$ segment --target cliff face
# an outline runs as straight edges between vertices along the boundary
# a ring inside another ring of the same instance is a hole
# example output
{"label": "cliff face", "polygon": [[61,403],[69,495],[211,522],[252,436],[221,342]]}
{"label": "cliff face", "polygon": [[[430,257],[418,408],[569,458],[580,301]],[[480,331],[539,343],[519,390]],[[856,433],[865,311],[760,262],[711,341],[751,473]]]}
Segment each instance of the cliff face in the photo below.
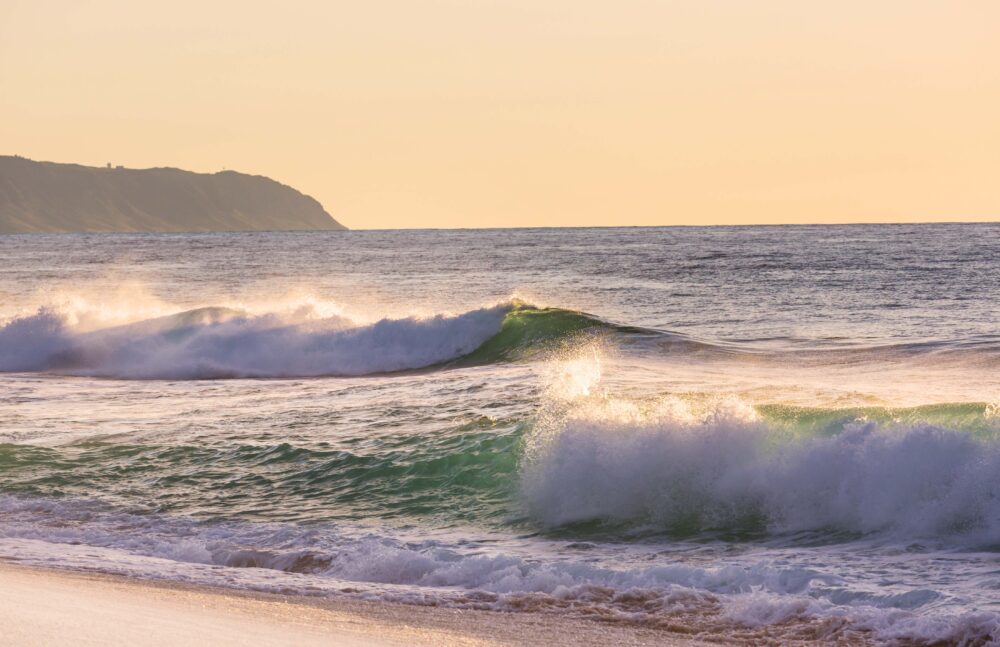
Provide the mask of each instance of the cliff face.
{"label": "cliff face", "polygon": [[18,157],[0,156],[0,233],[63,232],[184,232],[207,231],[316,230],[346,229],[325,211],[318,201],[270,178],[227,171],[212,174],[201,174],[171,168],[135,169],[87,167],[81,165],[38,162]]}

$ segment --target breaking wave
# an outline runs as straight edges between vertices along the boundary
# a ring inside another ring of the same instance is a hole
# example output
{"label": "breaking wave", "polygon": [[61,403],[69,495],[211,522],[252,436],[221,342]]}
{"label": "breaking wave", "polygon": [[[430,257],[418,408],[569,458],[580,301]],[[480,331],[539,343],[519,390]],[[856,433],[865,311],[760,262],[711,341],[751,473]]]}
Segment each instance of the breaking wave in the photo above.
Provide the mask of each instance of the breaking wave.
{"label": "breaking wave", "polygon": [[473,365],[510,359],[536,345],[591,328],[608,325],[586,314],[559,309],[539,308],[518,302],[510,302],[454,315],[443,314],[427,317],[386,318],[366,324],[344,316],[320,316],[311,310],[257,315],[229,308],[210,307],[88,332],[77,332],[65,314],[44,307],[32,315],[17,317],[0,328],[0,372],[40,372],[128,379],[195,379],[337,376],[357,376],[394,372],[446,365]]}
{"label": "breaking wave", "polygon": [[737,400],[724,399],[711,403],[693,403],[673,397],[645,403],[595,396],[547,416],[527,440],[522,477],[523,500],[529,515],[544,528],[582,531],[621,528],[685,535],[719,532],[750,536],[814,533],[841,540],[876,535],[906,540],[932,539],[956,545],[1000,546],[1000,446],[992,408],[986,405],[952,405],[951,421],[966,418],[965,430],[912,420],[922,407],[883,416],[883,420],[867,419],[862,411],[828,411],[824,418],[813,411],[751,407]]}

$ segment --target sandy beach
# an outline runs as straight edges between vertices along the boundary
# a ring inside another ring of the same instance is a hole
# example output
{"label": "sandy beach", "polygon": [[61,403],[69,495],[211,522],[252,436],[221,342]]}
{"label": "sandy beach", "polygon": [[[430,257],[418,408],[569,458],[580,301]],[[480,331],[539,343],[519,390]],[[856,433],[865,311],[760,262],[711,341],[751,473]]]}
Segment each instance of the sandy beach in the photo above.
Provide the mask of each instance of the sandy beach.
{"label": "sandy beach", "polygon": [[445,645],[467,646],[516,645],[703,645],[666,632],[607,625],[595,622],[537,614],[517,614],[435,608],[348,600],[316,600],[138,580],[109,575],[40,569],[0,562],[0,644],[11,647],[54,645],[137,645],[160,646],[193,645],[241,646],[251,644],[263,647],[282,645],[363,647]]}

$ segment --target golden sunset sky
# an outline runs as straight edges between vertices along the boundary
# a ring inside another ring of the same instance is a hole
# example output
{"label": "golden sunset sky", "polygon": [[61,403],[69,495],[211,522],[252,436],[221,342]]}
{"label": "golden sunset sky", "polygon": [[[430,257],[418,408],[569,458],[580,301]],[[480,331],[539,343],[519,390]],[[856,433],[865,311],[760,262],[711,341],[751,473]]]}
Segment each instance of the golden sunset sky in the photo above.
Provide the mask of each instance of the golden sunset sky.
{"label": "golden sunset sky", "polygon": [[805,0],[572,0],[472,0],[234,1],[0,0],[0,152],[43,160],[132,167],[173,166],[203,172],[231,169],[270,176],[317,198],[338,220],[353,228],[553,226],[980,220],[1000,219],[1000,3],[995,0],[903,0],[816,2]]}

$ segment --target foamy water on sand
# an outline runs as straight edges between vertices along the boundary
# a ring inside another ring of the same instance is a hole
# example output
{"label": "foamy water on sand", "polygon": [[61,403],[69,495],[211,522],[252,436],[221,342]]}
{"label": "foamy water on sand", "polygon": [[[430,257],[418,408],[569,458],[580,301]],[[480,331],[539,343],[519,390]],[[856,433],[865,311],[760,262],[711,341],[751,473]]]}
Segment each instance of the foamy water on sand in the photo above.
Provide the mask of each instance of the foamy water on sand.
{"label": "foamy water on sand", "polygon": [[43,565],[314,596],[342,596],[432,605],[571,615],[700,635],[761,640],[1000,641],[1000,335],[995,332],[995,299],[1000,292],[1000,227],[989,225],[886,226],[151,235],[0,236],[0,533],[0,556]]}

